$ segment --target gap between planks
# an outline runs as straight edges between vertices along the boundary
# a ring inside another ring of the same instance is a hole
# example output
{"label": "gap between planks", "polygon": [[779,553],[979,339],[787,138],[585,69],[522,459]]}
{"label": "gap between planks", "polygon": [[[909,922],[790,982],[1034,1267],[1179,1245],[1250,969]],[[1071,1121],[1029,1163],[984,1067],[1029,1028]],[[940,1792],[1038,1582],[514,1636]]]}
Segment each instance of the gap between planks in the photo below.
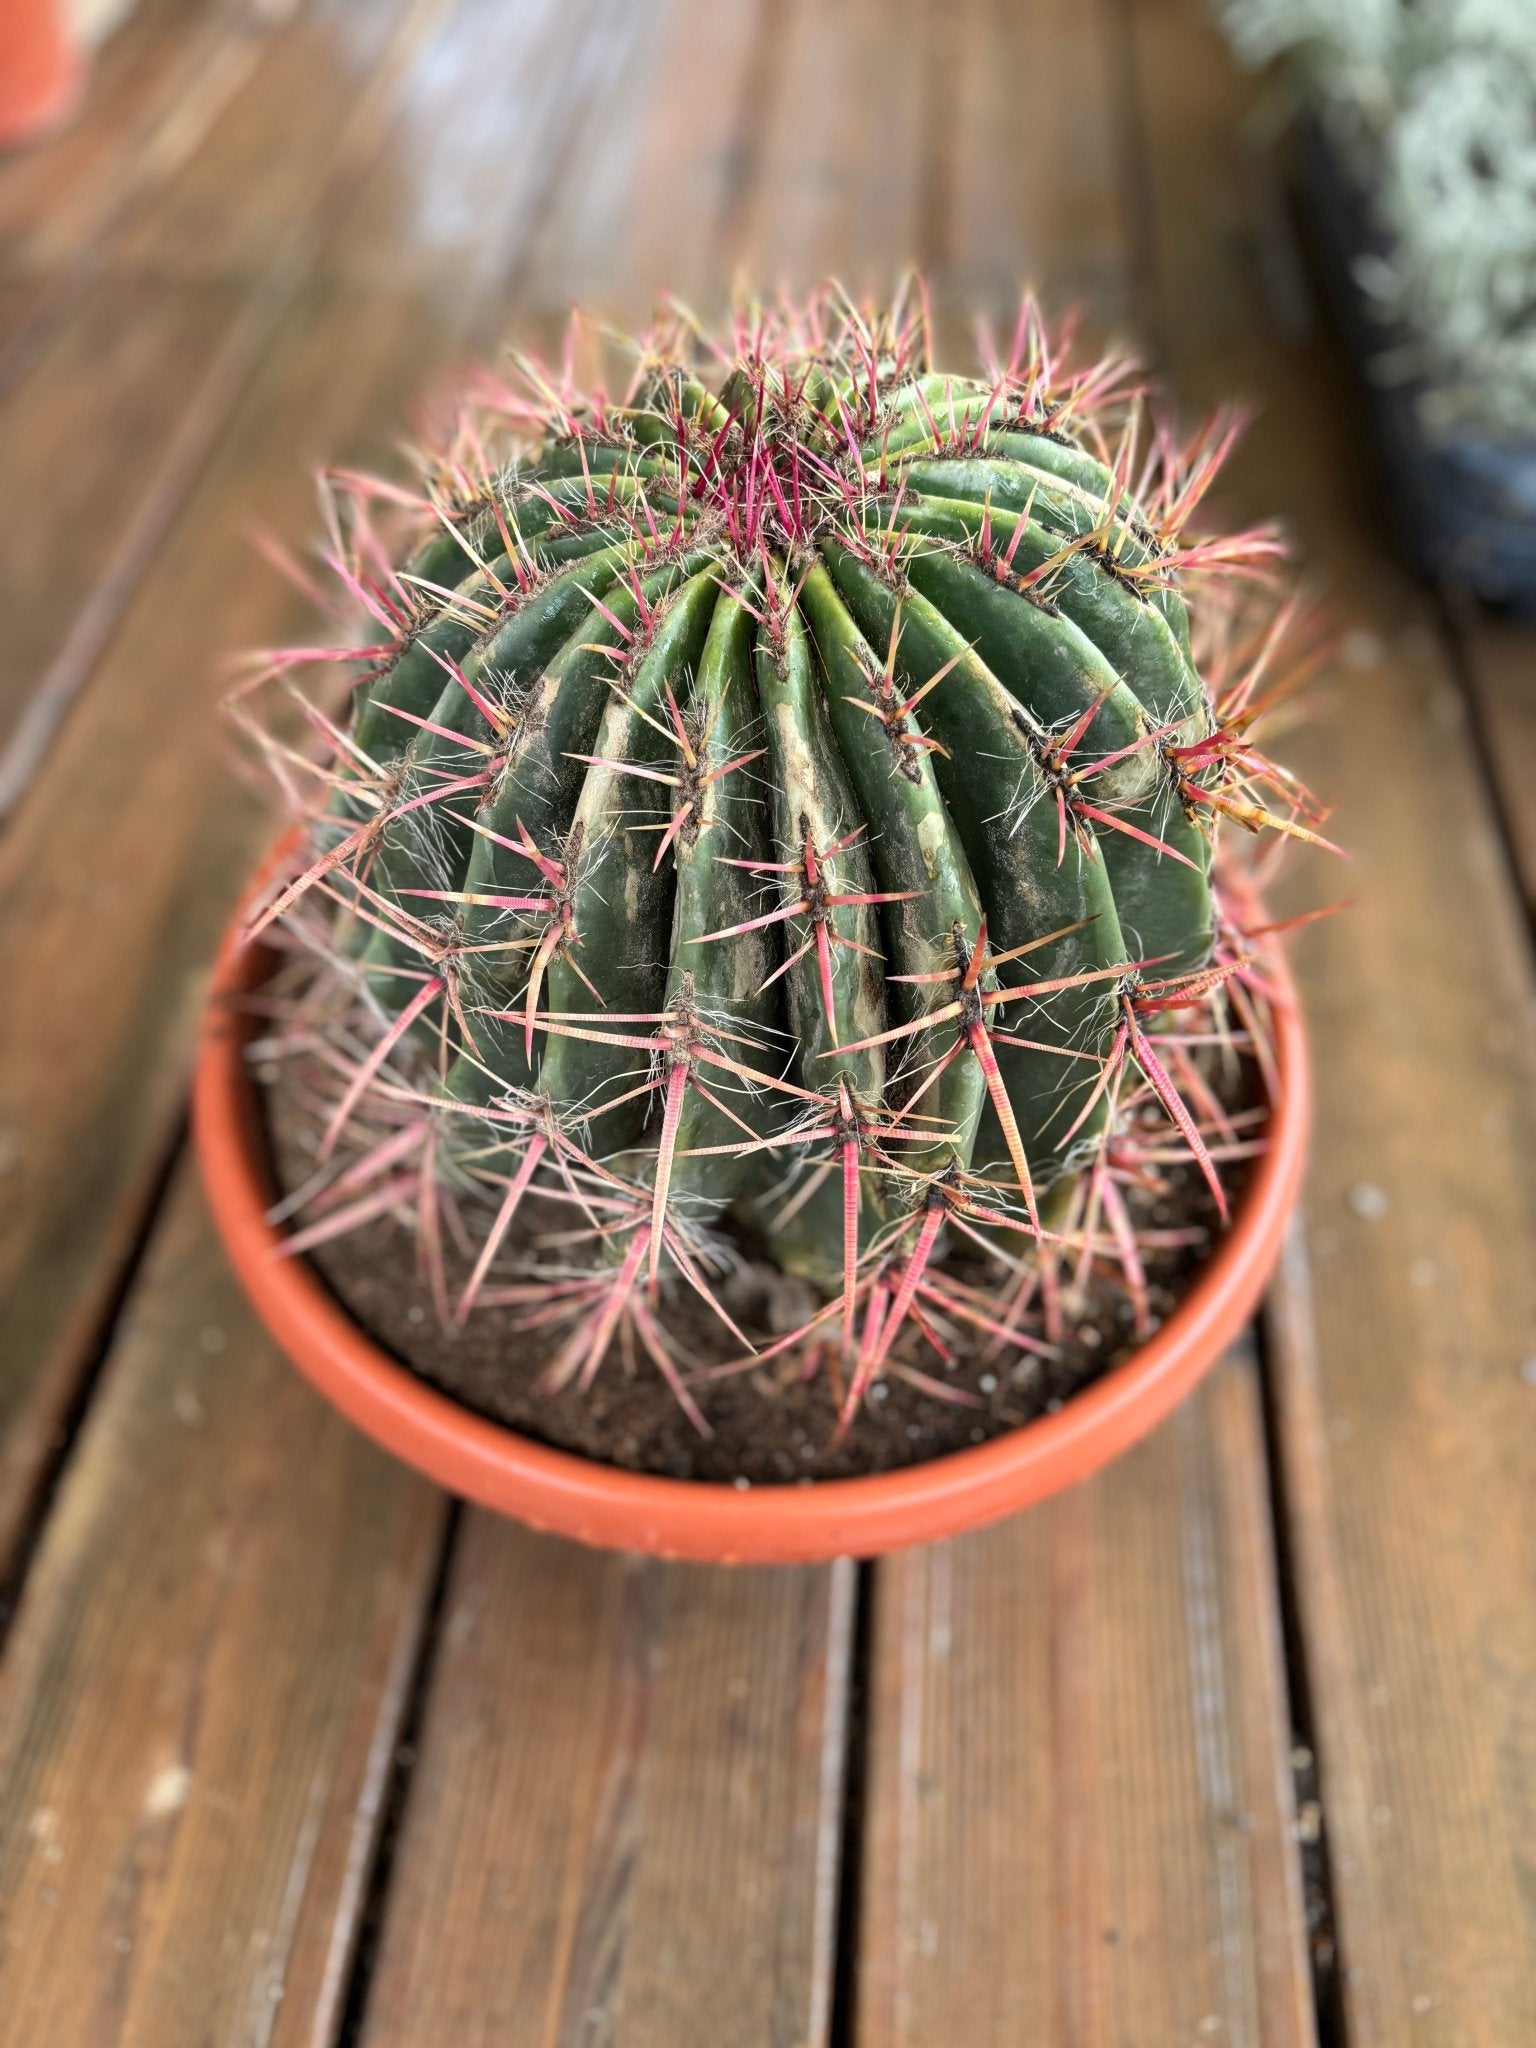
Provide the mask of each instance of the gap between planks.
{"label": "gap between planks", "polygon": [[410,1795],[359,2034],[361,2048],[428,2048],[448,2034],[463,2048],[489,2048],[513,2037],[552,2042],[593,2039],[704,2048],[726,2023],[740,2041],[824,2043],[828,2020],[854,1567],[729,1570],[593,1554],[476,1513],[469,1515],[454,1572]]}

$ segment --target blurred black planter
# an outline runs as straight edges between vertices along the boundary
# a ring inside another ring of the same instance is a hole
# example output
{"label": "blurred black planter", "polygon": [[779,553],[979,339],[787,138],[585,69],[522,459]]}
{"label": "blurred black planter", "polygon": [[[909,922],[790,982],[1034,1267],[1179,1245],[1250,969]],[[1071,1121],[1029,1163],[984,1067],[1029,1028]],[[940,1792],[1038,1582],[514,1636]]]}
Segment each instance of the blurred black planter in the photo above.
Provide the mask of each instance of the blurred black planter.
{"label": "blurred black planter", "polygon": [[1383,381],[1374,367],[1379,356],[1402,345],[1402,332],[1380,318],[1354,279],[1354,263],[1360,255],[1386,253],[1390,245],[1371,220],[1361,194],[1319,125],[1308,122],[1298,137],[1297,164],[1306,229],[1334,322],[1353,360],[1380,458],[1390,515],[1402,546],[1416,566],[1439,582],[1462,587],[1489,603],[1536,620],[1536,439],[1505,444],[1465,433],[1444,445],[1427,437],[1417,404],[1423,384]]}

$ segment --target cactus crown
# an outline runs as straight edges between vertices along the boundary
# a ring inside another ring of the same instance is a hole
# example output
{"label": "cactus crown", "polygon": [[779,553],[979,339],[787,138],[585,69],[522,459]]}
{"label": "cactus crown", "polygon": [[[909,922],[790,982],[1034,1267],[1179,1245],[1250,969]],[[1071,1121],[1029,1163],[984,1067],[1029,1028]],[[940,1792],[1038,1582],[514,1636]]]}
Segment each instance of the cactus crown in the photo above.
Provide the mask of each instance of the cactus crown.
{"label": "cactus crown", "polygon": [[[1137,1130],[1151,1158],[1177,1137],[1224,1201],[1209,1144],[1221,1117],[1189,1042],[1256,1031],[1260,995],[1242,939],[1222,917],[1212,867],[1220,819],[1312,837],[1305,798],[1254,752],[1249,732],[1277,635],[1230,629],[1278,546],[1269,532],[1192,542],[1185,529],[1231,437],[1218,421],[1183,454],[1160,436],[1138,462],[1139,397],[1125,363],[1073,364],[1026,302],[1008,353],[979,380],[933,373],[921,292],[877,312],[826,289],[802,305],[743,311],[723,340],[674,311],[645,339],[623,400],[577,393],[572,375],[522,362],[517,386],[485,385],[415,493],[337,477],[333,567],[378,628],[371,645],[266,657],[261,677],[328,660],[349,679],[351,715],[310,708],[326,760],[263,737],[291,788],[301,758],[315,778],[308,853],[260,919],[296,923],[325,964],[306,1000],[336,1078],[324,1150],[351,1128],[356,1151],[297,1246],[390,1205],[410,1204],[431,1253],[449,1203],[479,1241],[458,1314],[481,1300],[530,1191],[564,1201],[599,1250],[518,1292],[570,1323],[549,1383],[593,1375],[617,1331],[638,1340],[693,1409],[665,1324],[668,1286],[711,1292],[734,1223],[826,1296],[810,1328],[838,1370],[846,1418],[873,1378],[964,1323],[1022,1343],[1043,1265],[1115,1260],[1135,1292],[1139,1260],[1118,1187]],[[1005,1301],[945,1272],[948,1245],[998,1260]],[[1196,666],[1202,613],[1226,627],[1207,685]],[[379,536],[393,521],[412,529],[393,553]]]}

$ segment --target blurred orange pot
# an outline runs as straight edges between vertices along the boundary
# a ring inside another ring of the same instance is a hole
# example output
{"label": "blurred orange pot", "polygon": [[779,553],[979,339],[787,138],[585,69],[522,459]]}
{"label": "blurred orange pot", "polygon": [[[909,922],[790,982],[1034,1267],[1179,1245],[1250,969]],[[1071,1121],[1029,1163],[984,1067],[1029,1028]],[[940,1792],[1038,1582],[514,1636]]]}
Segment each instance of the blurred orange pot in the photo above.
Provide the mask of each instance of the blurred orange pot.
{"label": "blurred orange pot", "polygon": [[4,0],[0,8],[0,147],[36,139],[66,119],[76,106],[85,69],[62,0]]}
{"label": "blurred orange pot", "polygon": [[[1265,1149],[1241,1195],[1231,1228],[1167,1322],[1141,1349],[1052,1414],[981,1445],[898,1471],[808,1485],[736,1487],[634,1474],[542,1445],[468,1410],[409,1371],[356,1325],[304,1260],[277,1257],[280,1235],[265,1218],[273,1196],[258,1105],[243,1053],[253,1027],[241,1007],[272,970],[272,954],[242,940],[243,907],[223,940],[202,1029],[194,1098],[195,1139],[214,1216],[233,1263],[268,1331],[318,1389],[360,1429],[402,1460],[458,1494],[532,1526],[600,1546],[703,1561],[773,1563],[869,1555],[946,1537],[1010,1514],[1086,1478],[1151,1431],[1213,1365],[1250,1317],[1277,1260],[1304,1166],[1310,1099],[1306,1038],[1293,986],[1277,948],[1264,961],[1274,987],[1279,1096]],[[289,847],[285,840],[258,877],[250,901]]]}

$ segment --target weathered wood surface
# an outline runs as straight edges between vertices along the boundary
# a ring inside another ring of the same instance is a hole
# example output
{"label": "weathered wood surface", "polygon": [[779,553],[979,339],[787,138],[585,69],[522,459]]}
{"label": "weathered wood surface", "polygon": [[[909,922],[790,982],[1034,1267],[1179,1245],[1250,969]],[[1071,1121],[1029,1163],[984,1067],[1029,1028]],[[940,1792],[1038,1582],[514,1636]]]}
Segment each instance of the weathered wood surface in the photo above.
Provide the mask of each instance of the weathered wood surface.
{"label": "weathered wood surface", "polygon": [[41,145],[7,159],[0,182],[0,260],[6,268],[68,281],[91,256],[115,222],[130,215],[136,204],[191,157],[293,11],[293,0],[253,6],[242,0],[137,0],[131,33],[113,37],[94,61],[88,114]]}
{"label": "weathered wood surface", "polygon": [[[1530,1239],[1532,1129],[1517,1071],[1531,1016],[1529,949],[1455,667],[1386,554],[1355,476],[1347,401],[1326,356],[1277,341],[1253,246],[1264,220],[1233,125],[1244,98],[1196,0],[732,0],[144,1],[103,59],[90,116],[44,151],[0,165],[0,465],[20,607],[0,679],[0,717],[32,719],[1,861],[0,1081],[0,1555],[21,1600],[0,1660],[0,2042],[620,2042],[1133,2042],[1311,2043],[1289,1760],[1292,1709],[1316,1741],[1343,1973],[1336,2042],[1505,2048],[1536,2014],[1529,1850],[1534,1795],[1530,1332],[1517,1247]],[[463,1516],[432,1625],[445,1507],[330,1420],[276,1361],[233,1296],[183,1167],[166,1202],[203,960],[263,824],[230,785],[212,712],[225,650],[293,633],[303,611],[248,545],[253,522],[298,542],[312,525],[305,463],[382,454],[414,390],[512,315],[542,333],[572,295],[635,320],[662,279],[711,304],[739,258],[762,279],[883,281],[914,256],[933,270],[946,334],[964,297],[995,307],[1023,273],[1104,328],[1135,313],[1190,406],[1239,390],[1268,408],[1233,478],[1228,508],[1291,519],[1351,627],[1329,723],[1293,748],[1340,804],[1359,908],[1300,949],[1323,1075],[1316,1173],[1269,1333],[1280,1521],[1272,1509],[1254,1363],[1240,1355],[1148,1445],[1081,1493],[1008,1527],[875,1569],[867,1647],[846,1573],[720,1574],[606,1560]],[[1522,637],[1453,623],[1497,759],[1509,842],[1530,863]],[[1285,1573],[1298,1627],[1287,1669],[1278,1621]]]}
{"label": "weathered wood surface", "polygon": [[402,1837],[371,1980],[363,2048],[497,2048],[509,2039],[696,2047],[722,2040],[819,2046],[827,2037],[854,1567],[736,1572],[598,1555],[472,1514],[458,1546]]}
{"label": "weathered wood surface", "polygon": [[285,17],[233,86],[221,85],[217,111],[196,110],[197,145],[137,201],[112,238],[111,259],[115,266],[197,275],[267,276],[281,257],[316,232],[334,186],[363,165],[387,129],[412,66],[430,59],[442,0],[308,0],[281,10]]}
{"label": "weathered wood surface", "polygon": [[1242,99],[1198,0],[1149,0],[1134,11],[1150,153],[1150,215],[1169,364],[1191,405],[1237,385],[1264,406],[1231,479],[1227,502],[1241,517],[1278,510],[1326,581],[1351,636],[1324,723],[1295,736],[1288,753],[1338,803],[1336,830],[1353,851],[1350,915],[1314,928],[1296,948],[1316,1049],[1318,1104],[1310,1194],[1274,1306],[1275,1380],[1285,1492],[1334,1880],[1349,2039],[1485,2048],[1528,2037],[1536,2010],[1536,1898],[1530,1862],[1536,1779],[1536,1368],[1536,1106],[1530,1086],[1536,1019],[1527,933],[1455,675],[1425,607],[1383,547],[1343,384],[1318,347],[1279,343],[1259,289],[1237,118]]}
{"label": "weathered wood surface", "polygon": [[334,2038],[366,1879],[436,1565],[447,1507],[442,1496],[370,1447],[309,1391],[256,1330],[207,1225],[190,1169],[183,1172],[48,1521],[0,1667],[0,2041],[7,2048],[230,2043],[299,2044]]}
{"label": "weathered wood surface", "polygon": [[26,339],[33,331],[40,313],[50,298],[49,286],[42,280],[14,280],[8,277],[0,282],[0,395],[6,389],[16,363],[21,356]]}
{"label": "weathered wood surface", "polygon": [[[491,0],[466,1],[441,13],[428,61],[403,67],[390,132],[367,175],[345,201],[326,255],[327,273],[357,285],[416,292],[525,312],[528,255],[539,223],[561,190],[577,143],[612,115],[614,93],[601,0],[525,0],[513,7]],[[632,35],[647,26],[648,10],[630,10]]]}
{"label": "weathered wood surface", "polygon": [[[19,802],[166,529],[306,278],[345,242],[336,209],[358,202],[394,168],[376,166],[382,142],[407,111],[399,102],[434,21],[434,0],[370,0],[366,7],[318,3],[270,13],[264,32],[189,47],[186,96],[151,119],[137,149],[109,161],[116,175],[102,180],[111,203],[88,208],[82,243],[69,262],[57,262],[0,382],[0,432],[14,444],[12,478],[17,510],[0,553],[0,596],[26,613],[0,659],[0,816]],[[449,300],[440,327],[461,332],[477,301],[468,287]],[[175,15],[146,29],[171,39],[186,23]],[[376,289],[391,296],[398,287],[386,273]]]}
{"label": "weathered wood surface", "polygon": [[0,1214],[0,1553],[24,1515],[171,1144],[184,1097],[186,1056],[209,947],[267,822],[238,789],[212,707],[228,680],[219,657],[234,646],[279,641],[306,617],[300,600],[254,552],[249,522],[299,534],[313,514],[306,464],[337,448],[377,449],[386,438],[371,425],[403,404],[441,339],[428,314],[392,301],[305,297],[279,335],[203,481],[174,527],[0,845],[0,951],[28,968],[7,980],[0,1001],[0,1127],[6,1134],[6,1203]]}
{"label": "weathered wood surface", "polygon": [[11,510],[0,538],[0,602],[11,625],[0,648],[0,816],[13,808],[116,622],[124,603],[228,414],[231,399],[252,366],[252,331],[238,295],[223,287],[166,288],[106,280],[82,295],[33,369],[0,399],[0,421]]}
{"label": "weathered wood surface", "polygon": [[871,1750],[857,2031],[862,2048],[919,2048],[948,2039],[963,2014],[963,2039],[976,2048],[1201,2041],[1299,2048],[1315,2039],[1294,1842],[1287,1713],[1256,1376],[1251,1352],[1229,1358],[1197,1400],[1098,1480],[998,1528],[891,1560],[878,1575],[869,1717]]}

